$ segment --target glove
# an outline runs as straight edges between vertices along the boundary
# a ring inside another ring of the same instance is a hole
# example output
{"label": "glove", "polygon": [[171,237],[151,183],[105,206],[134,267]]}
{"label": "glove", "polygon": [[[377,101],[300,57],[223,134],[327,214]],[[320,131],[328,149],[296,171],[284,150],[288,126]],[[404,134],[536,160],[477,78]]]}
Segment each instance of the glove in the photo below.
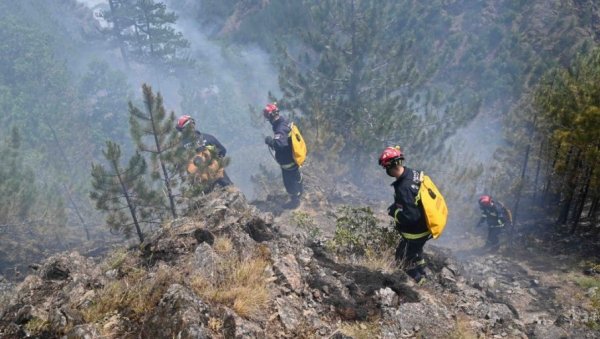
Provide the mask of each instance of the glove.
{"label": "glove", "polygon": [[271,136],[267,136],[265,139],[265,144],[266,144],[271,147],[273,146],[273,138]]}
{"label": "glove", "polygon": [[397,203],[394,203],[390,205],[387,210],[388,211],[388,215],[394,218],[395,218],[395,213],[398,208],[399,207],[395,204]]}

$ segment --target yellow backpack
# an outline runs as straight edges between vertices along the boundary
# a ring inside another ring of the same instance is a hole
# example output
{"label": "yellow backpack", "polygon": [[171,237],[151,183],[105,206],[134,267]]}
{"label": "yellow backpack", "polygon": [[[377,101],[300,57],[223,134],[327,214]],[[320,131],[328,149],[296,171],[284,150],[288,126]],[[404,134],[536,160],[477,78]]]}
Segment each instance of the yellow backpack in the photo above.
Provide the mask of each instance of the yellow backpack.
{"label": "yellow backpack", "polygon": [[302,166],[306,158],[307,152],[307,148],[304,140],[297,126],[293,123],[291,123],[291,129],[289,135],[288,135],[291,140],[292,151],[294,160],[298,166]]}
{"label": "yellow backpack", "polygon": [[444,229],[447,221],[448,211],[444,198],[438,189],[429,177],[422,172],[421,171],[420,176],[421,184],[416,199],[417,203],[420,199],[423,207],[427,226],[431,233],[434,239],[436,239],[440,236]]}

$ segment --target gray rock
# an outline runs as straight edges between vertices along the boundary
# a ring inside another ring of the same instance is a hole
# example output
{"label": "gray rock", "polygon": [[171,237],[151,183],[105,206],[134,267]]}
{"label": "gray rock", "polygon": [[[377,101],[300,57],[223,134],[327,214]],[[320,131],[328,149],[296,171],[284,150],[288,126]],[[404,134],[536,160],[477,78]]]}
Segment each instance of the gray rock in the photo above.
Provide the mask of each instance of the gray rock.
{"label": "gray rock", "polygon": [[259,326],[240,317],[233,312],[227,309],[222,331],[223,335],[227,338],[243,339],[252,338],[265,338],[266,336],[264,330]]}
{"label": "gray rock", "polygon": [[217,268],[218,256],[210,245],[206,242],[201,242],[196,248],[194,252],[194,263],[198,271],[202,274],[207,277],[212,277]]}
{"label": "gray rock", "polygon": [[30,321],[33,317],[33,306],[31,305],[25,305],[17,311],[15,322],[15,323],[20,324],[24,324]]}
{"label": "gray rock", "polygon": [[287,283],[292,290],[297,293],[301,292],[303,288],[303,282],[298,263],[294,255],[289,254],[282,257],[276,258],[275,257],[273,266],[275,273],[281,277],[285,283]]}
{"label": "gray rock", "polygon": [[143,324],[143,331],[148,337],[163,338],[170,338],[177,337],[182,333],[205,333],[198,328],[206,327],[208,322],[210,307],[196,296],[194,293],[184,286],[177,284],[173,284],[168,289],[157,306],[149,317],[149,321]]}
{"label": "gray rock", "polygon": [[538,338],[542,339],[551,338],[567,338],[568,334],[565,330],[552,324],[548,325],[536,324],[530,334],[532,338]]}
{"label": "gray rock", "polygon": [[288,332],[294,332],[301,324],[303,320],[302,313],[298,310],[294,304],[301,302],[298,300],[292,300],[293,296],[283,298],[279,298],[276,300],[276,304],[280,320],[284,327]]}
{"label": "gray rock", "polygon": [[101,338],[100,334],[94,325],[90,324],[80,325],[76,326],[66,333],[62,338],[65,339],[92,339]]}
{"label": "gray rock", "polygon": [[399,298],[397,294],[391,289],[388,287],[376,291],[376,295],[380,306],[383,307],[394,307],[398,305],[399,303]]}

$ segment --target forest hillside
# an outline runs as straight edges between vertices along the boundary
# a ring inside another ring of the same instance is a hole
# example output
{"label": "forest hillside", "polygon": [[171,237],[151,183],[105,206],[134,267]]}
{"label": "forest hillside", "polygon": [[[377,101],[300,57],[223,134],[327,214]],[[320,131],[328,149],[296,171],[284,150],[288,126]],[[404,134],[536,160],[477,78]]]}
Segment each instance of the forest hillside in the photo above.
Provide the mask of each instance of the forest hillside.
{"label": "forest hillside", "polygon": [[[600,174],[597,168],[600,149],[600,6],[593,0],[474,1],[458,0],[414,1],[129,0],[25,0],[0,3],[0,305],[0,334],[10,336],[157,336],[390,337],[409,336],[458,337],[484,336],[595,337],[599,327]],[[398,164],[430,176],[444,196],[449,216],[442,236],[425,244],[427,284],[420,286],[396,250],[407,224],[392,169]],[[300,131],[309,153],[301,167],[292,154],[282,162],[283,134],[275,122],[292,122]],[[180,307],[181,297],[191,304],[161,324],[163,308]],[[423,324],[434,314],[440,331]],[[238,299],[256,288],[256,300]],[[497,206],[496,215],[486,214],[484,206]],[[402,315],[413,312],[423,318],[409,319]],[[244,277],[246,270],[263,274]]]}

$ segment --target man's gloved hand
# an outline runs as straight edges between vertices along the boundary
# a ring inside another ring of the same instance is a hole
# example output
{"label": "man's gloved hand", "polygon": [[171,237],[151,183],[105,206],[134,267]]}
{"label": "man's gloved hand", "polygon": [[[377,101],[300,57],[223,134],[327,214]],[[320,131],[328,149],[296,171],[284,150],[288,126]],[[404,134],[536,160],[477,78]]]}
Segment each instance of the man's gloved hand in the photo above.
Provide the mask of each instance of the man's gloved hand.
{"label": "man's gloved hand", "polygon": [[388,215],[394,218],[395,218],[395,214],[398,207],[396,203],[394,203],[390,205],[387,210],[388,211]]}
{"label": "man's gloved hand", "polygon": [[269,136],[268,135],[265,139],[265,144],[266,144],[271,147],[273,146],[273,137]]}

